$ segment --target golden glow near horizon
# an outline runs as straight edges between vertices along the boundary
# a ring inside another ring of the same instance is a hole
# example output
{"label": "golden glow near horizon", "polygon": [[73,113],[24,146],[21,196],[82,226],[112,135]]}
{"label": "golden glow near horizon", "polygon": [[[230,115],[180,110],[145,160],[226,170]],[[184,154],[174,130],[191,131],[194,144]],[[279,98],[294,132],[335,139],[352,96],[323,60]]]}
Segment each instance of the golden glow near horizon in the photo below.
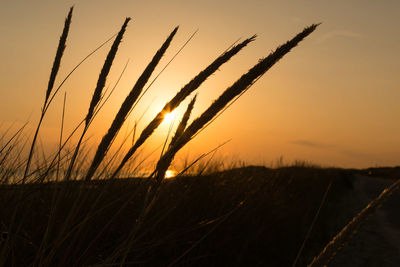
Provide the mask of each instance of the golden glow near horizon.
{"label": "golden glow near horizon", "polygon": [[[93,122],[87,135],[92,137],[87,144],[96,146],[108,129],[121,104],[156,52],[176,25],[180,25],[179,30],[152,76],[155,77],[197,28],[198,33],[157,79],[131,114],[116,140],[116,147],[123,138],[123,133],[138,121],[136,137],[170,99],[186,84],[240,37],[244,38],[257,34],[257,40],[246,47],[204,82],[196,92],[198,96],[191,120],[207,108],[222,92],[262,58],[310,24],[322,22],[321,26],[280,61],[221,116],[186,146],[181,153],[204,154],[228,139],[233,140],[221,149],[225,153],[251,164],[260,164],[272,162],[282,156],[286,161],[303,160],[326,166],[353,167],[388,166],[400,165],[400,104],[399,48],[400,44],[400,1],[351,0],[343,1],[300,0],[296,1],[223,0],[181,1],[176,0],[120,1],[98,0],[94,1],[40,1],[3,1],[0,11],[0,30],[3,40],[0,44],[0,79],[2,83],[0,90],[0,135],[10,126],[18,129],[29,119],[29,124],[24,131],[25,136],[31,136],[39,117],[51,68],[64,21],[70,6],[75,4],[70,32],[55,87],[88,54],[120,29],[125,17],[132,17],[111,69],[106,88],[115,84],[127,60],[131,59],[115,91]],[[49,109],[39,134],[44,146],[57,149],[60,131],[63,95],[67,91],[64,137],[69,135],[87,112],[98,76],[110,46],[109,42],[80,66],[65,83]],[[164,122],[143,147],[149,153],[165,141],[170,124]],[[177,108],[177,122],[190,100],[191,96]]]}
{"label": "golden glow near horizon", "polygon": [[167,170],[165,174],[165,178],[172,178],[176,176],[178,174],[177,171],[173,170]]}

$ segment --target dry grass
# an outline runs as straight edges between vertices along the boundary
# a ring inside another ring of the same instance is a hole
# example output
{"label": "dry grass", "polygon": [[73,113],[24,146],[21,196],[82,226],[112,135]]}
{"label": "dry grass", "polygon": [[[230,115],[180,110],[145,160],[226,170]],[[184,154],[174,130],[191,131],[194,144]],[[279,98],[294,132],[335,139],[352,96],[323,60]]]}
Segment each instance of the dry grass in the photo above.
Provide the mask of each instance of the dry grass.
{"label": "dry grass", "polygon": [[107,152],[115,137],[119,131],[125,121],[133,106],[137,100],[150,77],[170,44],[178,29],[177,26],[171,33],[160,49],[156,53],[152,60],[146,68],[133,87],[129,94],[125,99],[121,106],[110,127],[108,131],[101,141],[97,149],[96,153],[87,173],[85,180],[90,180],[97,168],[104,158]]}
{"label": "dry grass", "polygon": [[[250,266],[264,263],[289,265],[293,263],[301,245],[307,251],[298,257],[301,264],[310,261],[329,239],[320,237],[317,249],[306,245],[304,237],[312,222],[314,231],[322,230],[321,226],[315,225],[315,202],[319,201],[328,184],[334,183],[326,201],[329,207],[334,206],[338,194],[348,190],[342,170],[301,166],[281,168],[276,170],[249,167],[196,177],[181,177],[164,182],[165,173],[179,150],[219,116],[274,65],[317,28],[318,24],[312,24],[257,63],[228,88],[197,118],[189,124],[190,116],[196,100],[196,95],[190,102],[167,149],[158,162],[151,179],[114,179],[131,158],[138,156],[138,150],[161,124],[166,114],[174,110],[208,78],[251,42],[255,40],[253,36],[229,48],[183,87],[176,94],[147,125],[126,153],[122,155],[114,155],[104,168],[112,166],[119,157],[123,158],[110,170],[101,169],[104,181],[92,179],[97,170],[104,162],[108,151],[133,108],[140,99],[144,89],[177,32],[178,27],[172,31],[133,86],[99,145],[92,161],[88,162],[78,155],[89,155],[90,150],[85,148],[85,135],[91,123],[107,99],[104,90],[107,78],[130,19],[126,18],[109,51],[100,73],[86,116],[63,143],[61,129],[59,149],[56,154],[48,157],[39,154],[35,149],[41,125],[49,106],[69,74],[54,91],[54,85],[64,51],[71,22],[73,7],[66,18],[51,72],[39,121],[26,159],[21,157],[23,127],[6,140],[4,136],[0,137],[0,176],[1,187],[0,204],[0,265],[49,266],[78,266],[94,264],[127,265],[164,265],[180,263],[187,265],[230,265],[235,263]],[[313,262],[313,266],[325,265],[360,224],[392,193],[400,188],[398,181],[374,201],[349,223]],[[68,142],[82,124],[84,128],[76,145]],[[60,177],[61,182],[51,182],[53,176]],[[207,168],[209,161],[202,167],[201,174]],[[74,170],[79,174],[75,177],[71,176]],[[30,172],[33,162],[37,166]],[[294,205],[301,202],[301,208]],[[281,241],[291,240],[290,244]],[[322,217],[328,217],[326,211]]]}
{"label": "dry grass", "polygon": [[51,72],[47,90],[46,91],[44,103],[42,107],[41,114],[32,142],[25,169],[23,178],[21,183],[25,183],[26,179],[28,175],[30,165],[34,151],[35,146],[41,124],[47,111],[48,107],[51,103],[49,103],[50,95],[52,91],[57,74],[60,67],[61,59],[63,55],[66,45],[67,38],[72,18],[73,7],[71,7],[66,19],[62,33],[57,50],[55,58]]}
{"label": "dry grass", "polygon": [[78,142],[75,147],[74,153],[70,161],[68,169],[64,180],[69,180],[71,177],[75,162],[78,155],[81,144],[86,133],[93,119],[95,114],[95,110],[99,105],[103,92],[107,77],[109,73],[115,57],[118,50],[119,45],[121,42],[130,18],[126,18],[123,24],[110,49],[100,73],[99,76],[96,87],[95,89],[90,103],[88,112],[85,118],[85,123],[84,128]]}

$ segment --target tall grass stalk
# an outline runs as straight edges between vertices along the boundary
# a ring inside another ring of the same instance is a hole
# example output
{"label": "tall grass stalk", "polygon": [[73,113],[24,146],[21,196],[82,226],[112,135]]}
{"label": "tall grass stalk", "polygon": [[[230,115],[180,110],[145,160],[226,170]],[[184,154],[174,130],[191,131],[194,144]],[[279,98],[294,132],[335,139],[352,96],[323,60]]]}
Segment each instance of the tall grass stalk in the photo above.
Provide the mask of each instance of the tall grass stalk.
{"label": "tall grass stalk", "polygon": [[123,167],[140,146],[147,140],[163,121],[166,114],[173,111],[174,109],[178,107],[181,102],[194,91],[209,77],[225,63],[227,62],[243,48],[251,42],[255,40],[256,36],[254,35],[241,43],[233,47],[224,53],[220,56],[206,68],[202,71],[179,91],[163,108],[155,117],[146,127],[142,132],[139,137],[136,141],[134,145],[130,148],[117,168],[114,172],[111,178],[115,178]]}
{"label": "tall grass stalk", "polygon": [[319,24],[314,24],[306,28],[292,39],[279,47],[267,57],[259,60],[259,62],[231,86],[224,91],[218,99],[213,102],[207,110],[202,113],[202,115],[192,122],[177,141],[175,143],[163,156],[158,163],[156,168],[157,170],[156,178],[159,180],[164,178],[164,174],[175,155],[181,148],[191,140],[193,136],[218,114],[229,102],[253,85],[253,83],[267,71],[301,41],[315,30]]}
{"label": "tall grass stalk", "polygon": [[106,134],[102,139],[97,149],[96,153],[87,173],[85,180],[90,180],[99,165],[104,158],[108,150],[116,136],[126,119],[128,114],[132,108],[132,107],[140,95],[143,89],[151,75],[169,46],[179,27],[176,27],[171,33],[163,44],[161,48],[157,51],[155,55],[144,71],[135,84],[129,94],[125,99]]}
{"label": "tall grass stalk", "polygon": [[202,169],[196,173],[199,176],[201,176],[207,168],[218,149],[230,142],[233,139],[229,139],[211,150],[205,153],[204,153],[198,157],[184,168],[184,169],[177,174],[176,177],[182,176],[185,173],[193,166],[202,159],[209,155],[209,154],[213,154],[212,155]]}
{"label": "tall grass stalk", "polygon": [[98,105],[101,98],[103,89],[105,85],[106,80],[111,68],[114,59],[118,50],[119,45],[122,40],[124,34],[130,18],[128,16],[125,20],[122,26],[111,47],[101,71],[90,103],[88,112],[85,119],[85,125],[80,138],[75,148],[75,150],[70,162],[65,178],[65,180],[69,180],[71,176],[76,158],[78,154],[80,147],[82,141],[90,125],[94,115],[95,109]]}
{"label": "tall grass stalk", "polygon": [[133,110],[138,102],[139,103],[142,98],[158,78],[172,62],[177,56],[186,46],[193,38],[197,33],[198,31],[197,29],[188,39],[180,48],[161,70],[149,84],[137,100],[135,104],[132,108]]}
{"label": "tall grass stalk", "polygon": [[44,102],[42,109],[41,115],[36,129],[32,142],[28,156],[23,178],[21,183],[25,183],[27,175],[28,175],[29,169],[33,154],[40,127],[42,123],[47,110],[47,106],[50,95],[52,91],[57,74],[60,67],[61,59],[63,55],[66,46],[66,42],[71,22],[73,10],[73,7],[71,7],[67,16],[64,26],[62,34],[60,38],[59,43],[54,61],[49,80]]}
{"label": "tall grass stalk", "polygon": [[188,105],[186,110],[183,116],[181,121],[178,126],[172,139],[169,145],[169,147],[173,146],[178,139],[182,134],[184,131],[186,127],[192,111],[194,107],[195,102],[197,97],[197,95],[195,95]]}

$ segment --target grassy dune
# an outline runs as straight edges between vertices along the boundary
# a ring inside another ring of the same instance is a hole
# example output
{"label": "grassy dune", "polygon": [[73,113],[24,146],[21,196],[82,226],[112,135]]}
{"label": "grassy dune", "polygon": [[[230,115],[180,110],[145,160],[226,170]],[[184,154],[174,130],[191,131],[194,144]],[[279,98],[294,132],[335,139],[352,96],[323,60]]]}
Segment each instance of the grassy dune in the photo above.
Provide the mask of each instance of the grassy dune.
{"label": "grassy dune", "polygon": [[[145,226],[136,233],[125,262],[141,266],[166,266],[173,263],[204,266],[266,266],[288,266],[293,263],[330,181],[332,186],[316,224],[299,260],[299,267],[309,262],[333,236],[354,214],[347,214],[340,223],[335,222],[338,213],[346,214],[347,210],[336,210],[342,197],[352,191],[349,171],[337,169],[324,169],[300,167],[289,167],[277,169],[269,169],[262,167],[246,167],[208,175],[169,179],[162,183],[160,194],[153,208],[144,221]],[[146,194],[148,179],[125,179],[84,182],[66,182],[25,185],[9,185],[0,187],[0,216],[4,225],[10,225],[13,212],[19,229],[17,236],[10,233],[10,256],[6,262],[20,266],[28,266],[39,260],[51,265],[72,266],[111,263],[125,252],[127,241],[134,230]],[[42,240],[47,230],[46,240]]]}

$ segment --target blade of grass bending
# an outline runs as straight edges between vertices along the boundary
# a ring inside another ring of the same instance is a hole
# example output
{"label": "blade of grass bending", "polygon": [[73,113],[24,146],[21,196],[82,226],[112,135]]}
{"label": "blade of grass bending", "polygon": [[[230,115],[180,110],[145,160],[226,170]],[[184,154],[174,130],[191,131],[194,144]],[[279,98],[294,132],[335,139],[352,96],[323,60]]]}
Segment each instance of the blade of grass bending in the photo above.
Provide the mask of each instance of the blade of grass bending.
{"label": "blade of grass bending", "polygon": [[136,121],[135,120],[134,130],[132,134],[131,143],[132,141],[131,145],[133,145],[134,144],[137,130],[137,126],[138,122]]}
{"label": "blade of grass bending", "polygon": [[136,173],[139,168],[146,160],[150,158],[150,156],[152,156],[157,150],[161,148],[161,145],[157,147],[152,151],[144,158],[139,162],[131,172],[132,173]]}
{"label": "blade of grass bending", "polygon": [[[48,169],[46,171],[43,175],[46,177],[54,166],[55,163],[61,152],[72,137],[80,127],[85,121],[84,119],[80,121],[80,122],[69,135],[64,142],[61,147],[56,153],[53,158],[50,164],[49,165]],[[32,173],[28,175],[28,177],[32,175]],[[43,177],[42,179],[44,179]]]}
{"label": "blade of grass bending", "polygon": [[202,128],[195,134],[193,135],[192,139],[194,138],[203,131],[219,117],[232,105],[245,93],[262,77],[260,76],[247,88],[236,97],[227,105],[211,120]]}
{"label": "blade of grass bending", "polygon": [[203,167],[196,175],[201,176],[206,170],[210,163],[214,157],[215,155],[218,150],[218,148],[216,149],[212,152],[212,154],[209,158],[206,163]]}
{"label": "blade of grass bending", "polygon": [[292,267],[295,267],[301,255],[305,245],[308,240],[313,228],[316,222],[320,212],[326,200],[327,196],[332,184],[332,179],[329,183],[327,188],[324,194],[320,204],[317,211],[309,228],[304,239],[300,248],[294,261],[292,265]]}
{"label": "blade of grass bending", "polygon": [[70,26],[72,16],[73,8],[74,7],[71,7],[68,14],[67,18],[66,18],[63,31],[59,41],[59,45],[57,50],[56,55],[51,72],[45,98],[43,107],[45,107],[48,100],[50,96],[52,90],[54,86],[55,79],[57,75],[60,66],[61,60],[62,57],[66,46],[66,42]]}
{"label": "blade of grass bending", "polygon": [[[99,106],[95,109],[93,117],[94,118],[98,115],[99,111],[103,108],[104,105],[108,100],[112,94],[115,90],[119,83],[123,75],[124,74],[129,62],[129,59],[128,59],[116,82],[106,97],[106,93],[108,90],[109,89],[105,90],[104,94],[101,96]],[[120,147],[118,150],[119,150],[122,148]],[[107,163],[106,167],[108,165]]]}
{"label": "blade of grass bending", "polygon": [[225,221],[236,211],[244,204],[244,200],[234,207],[230,212],[229,212],[224,215],[220,216],[217,221],[214,221],[215,223],[213,227],[208,231],[199,239],[192,244],[187,250],[169,264],[167,266],[169,267],[174,266],[180,261],[192,250],[205,239],[213,232],[215,231],[215,229]]}
{"label": "blade of grass bending", "polygon": [[186,127],[192,111],[194,107],[195,102],[197,97],[197,93],[193,98],[188,105],[186,110],[182,118],[182,119],[177,128],[173,138],[172,139],[169,145],[169,147],[173,146],[173,145],[176,141],[181,135],[184,131]]}
{"label": "blade of grass bending", "polygon": [[[215,152],[221,147],[230,142],[233,139],[230,139],[219,145],[210,151],[202,154],[188,165],[180,172],[174,177],[178,177],[181,176],[193,166],[199,161],[210,154],[211,153]],[[156,168],[148,177],[149,178],[153,178],[157,173],[158,175],[158,171]]]}
{"label": "blade of grass bending", "polygon": [[46,112],[46,106],[50,95],[54,85],[55,79],[59,69],[61,61],[62,56],[66,46],[66,42],[71,22],[73,10],[73,7],[71,7],[67,16],[59,43],[56,54],[52,69],[50,75],[49,81],[41,114],[32,142],[28,156],[26,165],[22,182],[24,184],[27,176],[34,151],[36,140],[38,136],[39,130]]}
{"label": "blade of grass bending", "polygon": [[167,135],[164,142],[161,152],[160,157],[161,158],[164,152],[166,146],[168,142],[170,134],[171,134],[173,126],[175,122],[175,118],[170,124],[169,129],[167,133]]}
{"label": "blade of grass bending", "polygon": [[199,87],[202,83],[225,63],[227,62],[243,48],[251,42],[255,40],[256,36],[254,35],[241,43],[233,47],[229,50],[221,55],[213,62],[206,68],[202,71],[179,91],[163,108],[147,126],[142,132],[138,139],[135,143],[130,149],[124,157],[122,161],[115,171],[111,178],[116,177],[116,176],[129,159],[135,152],[147,139],[158,127],[164,119],[165,114],[171,112],[188,96]]}
{"label": "blade of grass bending", "polygon": [[6,143],[0,150],[0,155],[6,147],[21,133],[28,123],[27,121],[23,126],[18,129],[17,132],[14,133],[14,134]]}
{"label": "blade of grass bending", "polygon": [[240,37],[234,41],[224,52],[225,53],[226,52],[230,49],[238,42],[243,38],[241,37]]}
{"label": "blade of grass bending", "polygon": [[[181,121],[178,126],[174,135],[169,145],[169,147],[173,146],[173,145],[180,136],[184,131],[186,127],[188,121],[190,117],[191,112],[194,106],[195,100],[196,102],[197,95],[195,95],[195,96],[188,105],[186,110],[183,116]],[[167,141],[171,130],[171,126],[168,133],[168,134],[161,152],[160,159],[158,160],[161,160]],[[156,171],[150,176],[151,178],[152,176]]]}
{"label": "blade of grass bending", "polygon": [[101,179],[102,175],[107,172],[109,167],[114,161],[114,160],[118,154],[122,149],[123,145],[124,146],[128,139],[131,135],[133,133],[136,131],[136,122],[134,126],[127,134],[126,134],[123,140],[120,144],[119,146],[108,161],[102,168],[101,172],[98,174],[96,179]]}
{"label": "blade of grass bending", "polygon": [[122,77],[125,72],[129,62],[129,59],[128,59],[116,82],[111,90],[106,97],[104,94],[100,99],[99,105],[98,106],[95,110],[94,113],[93,118],[95,118],[100,110],[103,108],[104,104],[108,101],[112,94],[115,90],[119,83]]}
{"label": "blade of grass bending", "polygon": [[[6,129],[6,131],[2,131],[3,133],[0,137],[0,142],[2,142],[4,138],[7,133],[11,128],[13,126],[13,122],[11,125],[11,126]],[[0,129],[1,131],[4,125],[4,121],[3,121],[1,122],[0,123]]]}
{"label": "blade of grass bending", "polygon": [[400,190],[400,178],[390,186],[382,191],[380,195],[373,200],[340,231],[325,247],[318,256],[315,257],[312,262],[307,266],[311,267],[315,267],[324,266],[328,265],[331,260],[344,245],[353,235],[356,231],[361,225],[363,223],[368,220],[369,217],[391,196],[397,191]]}
{"label": "blade of grass bending", "polygon": [[98,147],[93,160],[86,175],[85,180],[90,180],[99,165],[104,158],[109,148],[116,136],[126,119],[129,112],[131,111],[132,107],[137,100],[145,85],[167,49],[169,46],[179,27],[176,27],[171,33],[161,47],[156,53],[139,78],[136,82],[129,94],[125,99],[106,134],[103,137]]}
{"label": "blade of grass bending", "polygon": [[[0,160],[0,170],[1,169],[3,170],[11,168],[11,165],[10,167],[8,163],[7,166],[4,166],[5,164],[5,163],[12,154],[11,153],[16,149],[19,144],[19,142],[21,135],[21,130],[16,136],[14,142],[8,146],[7,150],[3,154]],[[4,178],[0,173],[0,184]],[[16,152],[18,153],[17,155],[21,152]],[[4,168],[1,168],[3,165],[4,167]]]}
{"label": "blade of grass bending", "polygon": [[90,103],[88,112],[85,119],[85,126],[80,137],[69,165],[66,176],[65,175],[65,180],[69,180],[74,166],[75,161],[79,152],[80,146],[83,139],[92,121],[94,113],[95,108],[98,106],[107,77],[109,73],[115,57],[118,50],[119,45],[121,42],[127,26],[131,18],[127,17],[124,22],[110,49],[102,68]]}
{"label": "blade of grass bending", "polygon": [[186,167],[186,168],[176,175],[177,177],[180,176],[181,176],[189,169],[199,161],[210,154],[215,152],[220,148],[230,142],[233,139],[230,139],[219,145],[210,151],[206,153],[204,153],[194,161]]}
{"label": "blade of grass bending", "polygon": [[[63,85],[79,66],[84,63],[87,59],[100,49],[117,35],[117,33],[116,33],[97,47],[97,48],[92,51],[79,62],[66,76],[54,92],[50,98],[44,110],[46,112],[54,98],[59,91]],[[72,132],[64,143],[61,147],[61,149],[62,149],[85,120],[78,124],[78,125]],[[52,167],[54,162],[57,158],[57,157],[59,153],[58,151],[56,155],[53,159],[51,164],[50,165],[48,170],[46,171],[45,176],[46,176]],[[30,175],[31,174],[27,175],[30,176]]]}
{"label": "blade of grass bending", "polygon": [[114,38],[117,34],[117,33],[113,35],[110,38],[105,41],[92,51],[86,56],[76,65],[74,67],[65,77],[63,80],[54,92],[50,98],[48,102],[46,108],[45,106],[45,110],[46,112],[48,108],[56,95],[62,87],[64,84],[75,71],[77,69],[91,56],[105,45]]}
{"label": "blade of grass bending", "polygon": [[157,168],[159,171],[157,174],[156,178],[163,179],[163,173],[168,167],[167,163],[171,162],[175,155],[186,143],[190,141],[194,134],[195,134],[217,115],[228,103],[254,83],[255,80],[261,76],[267,71],[301,41],[315,30],[319,24],[314,24],[306,28],[292,39],[279,47],[267,57],[262,59],[245,74],[240,77],[233,85],[229,87],[222,93],[218,99],[213,102],[207,110],[202,113],[202,115],[192,122],[181,136],[176,142],[175,145],[164,154],[163,159],[159,161]]}
{"label": "blade of grass bending", "polygon": [[[12,122],[10,126],[8,127],[7,128],[5,131],[2,131],[2,135],[0,137],[0,142],[2,142],[5,137],[12,128],[14,126],[15,122],[16,121]],[[0,128],[2,128],[4,123],[4,121],[2,121],[0,125]]]}
{"label": "blade of grass bending", "polygon": [[150,83],[143,92],[138,99],[132,109],[134,109],[137,104],[138,103],[139,103],[142,98],[158,78],[172,62],[177,56],[187,45],[193,38],[196,34],[198,32],[198,28],[188,39],[174,55],[163,68]]}
{"label": "blade of grass bending", "polygon": [[107,77],[109,73],[115,57],[118,50],[119,45],[121,42],[127,26],[131,18],[127,17],[124,22],[120,30],[111,47],[99,76],[96,87],[94,91],[86,118],[86,125],[88,125],[92,118],[95,108],[97,107],[101,97],[103,88],[104,88]]}
{"label": "blade of grass bending", "polygon": [[[64,121],[65,115],[66,97],[66,91],[64,94],[63,106],[62,110],[61,127],[60,132],[59,145],[59,149],[61,152],[62,139],[63,135]],[[58,154],[57,168],[56,177],[56,182],[58,182],[59,175],[60,163],[61,158],[61,154]]]}

